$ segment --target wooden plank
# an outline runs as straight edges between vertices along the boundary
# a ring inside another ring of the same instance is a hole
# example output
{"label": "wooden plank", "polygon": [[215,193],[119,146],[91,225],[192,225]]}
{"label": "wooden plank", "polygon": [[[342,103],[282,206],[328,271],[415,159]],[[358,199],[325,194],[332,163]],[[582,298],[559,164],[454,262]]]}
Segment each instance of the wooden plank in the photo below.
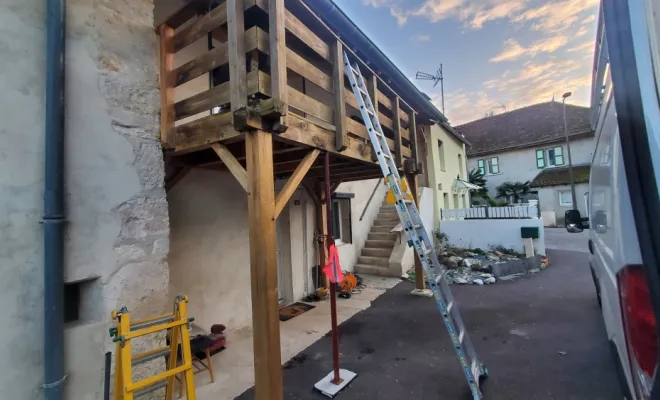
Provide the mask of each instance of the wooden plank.
{"label": "wooden plank", "polygon": [[330,46],[320,38],[305,25],[295,16],[287,10],[285,13],[285,22],[286,28],[293,34],[306,44],[323,58],[329,61],[331,60],[330,53]]}
{"label": "wooden plank", "polygon": [[[393,122],[394,140],[394,157],[396,166],[399,168],[402,166],[403,160],[402,152],[401,129],[400,118],[394,118]],[[399,98],[395,97],[392,101],[393,106],[392,110],[394,116],[400,115],[399,114],[400,109]]]}
{"label": "wooden plank", "polygon": [[247,94],[250,95],[260,93],[270,97],[270,76],[262,71],[252,71],[247,74]]}
{"label": "wooden plank", "polygon": [[345,123],[346,115],[346,110],[344,76],[343,46],[341,42],[337,40],[333,45],[332,52],[333,74],[334,104],[334,121],[336,138],[336,142],[335,146],[338,151],[343,151],[346,147],[347,139],[347,135]]}
{"label": "wooden plank", "polygon": [[192,116],[201,112],[211,110],[213,107],[229,103],[230,101],[230,82],[226,82],[220,85],[215,86],[210,89],[180,101],[175,104],[175,110],[176,120],[178,120]]}
{"label": "wooden plank", "polygon": [[244,9],[243,0],[227,0],[226,5],[227,12],[228,36],[229,66],[230,78],[230,99],[232,113],[240,109],[246,107],[247,103],[247,86],[245,48]]}
{"label": "wooden plank", "polygon": [[[347,117],[345,120],[347,128],[347,131],[352,133],[365,139],[368,141],[370,140],[368,134],[366,126],[352,119]],[[386,137],[386,140],[390,149],[394,149],[394,141]],[[368,144],[371,147],[370,141]]]}
{"label": "wooden plank", "polygon": [[[199,39],[210,31],[227,22],[228,18],[228,7],[229,2],[221,4],[209,12],[175,34],[173,40],[174,51],[177,52]],[[241,4],[240,10],[243,9]]]}
{"label": "wooden plank", "polygon": [[316,160],[321,151],[317,149],[314,149],[305,156],[293,173],[289,178],[280,192],[277,194],[275,202],[275,218],[277,218],[286,205],[293,194],[300,184],[312,165]]}
{"label": "wooden plank", "polygon": [[[219,43],[215,48],[192,60],[180,66],[173,71],[175,85],[178,86],[206,73],[220,66],[225,64],[229,61],[228,54],[228,43]],[[245,41],[246,53],[255,50],[268,54],[269,53],[268,44],[268,34],[259,28],[255,26],[246,31],[245,36]]]}
{"label": "wooden plank", "polygon": [[288,87],[289,104],[294,107],[304,112],[331,124],[334,122],[333,115],[334,117],[334,110],[330,107],[302,93],[291,87]]}
{"label": "wooden plank", "polygon": [[[351,106],[359,111],[358,105],[354,95],[351,90],[345,90],[345,102]],[[382,126],[387,128],[392,129],[392,120],[379,111],[379,120]]]}
{"label": "wooden plank", "polygon": [[378,111],[379,107],[378,106],[378,100],[377,96],[378,90],[378,79],[376,75],[371,75],[366,78],[367,88],[367,90],[371,99],[375,109]]}
{"label": "wooden plank", "polygon": [[409,118],[410,123],[409,126],[409,135],[408,139],[410,140],[411,154],[411,158],[415,160],[415,164],[417,165],[418,161],[417,132],[416,121],[416,113],[411,111]]}
{"label": "wooden plank", "polygon": [[204,146],[218,141],[232,138],[241,135],[232,127],[232,117],[231,113],[223,113],[204,117],[183,125],[175,127],[173,135],[175,150],[180,151],[192,148]]}
{"label": "wooden plank", "polygon": [[248,177],[248,212],[250,251],[251,290],[253,329],[253,343],[255,386],[255,400],[283,400],[281,361],[279,318],[277,257],[272,142],[272,135],[259,130],[246,133],[246,161]]}
{"label": "wooden plank", "polygon": [[287,68],[288,68],[329,92],[334,94],[332,78],[327,74],[300,56],[291,49],[287,48]]}
{"label": "wooden plank", "polygon": [[159,26],[160,60],[160,97],[161,119],[160,129],[161,137],[161,141],[166,148],[171,148],[173,139],[170,134],[173,130],[175,121],[174,100],[175,100],[174,85],[171,74],[174,63],[174,54],[172,42],[174,31],[172,28],[166,25]]}
{"label": "wooden plank", "polygon": [[219,143],[215,143],[211,145],[211,146],[218,156],[236,179],[246,192],[248,192],[248,176],[246,171],[240,163],[234,156],[227,147]]}
{"label": "wooden plank", "polygon": [[[393,103],[392,99],[391,99],[382,92],[379,90],[377,90],[377,94],[378,100],[384,106],[391,111],[394,116],[393,107]],[[399,114],[400,118],[404,120],[406,122],[410,121],[409,120],[407,113],[405,112],[399,107]],[[399,97],[399,101],[401,102],[402,101]]]}
{"label": "wooden plank", "polygon": [[285,9],[284,0],[269,0],[269,34],[271,90],[271,96],[275,103],[281,105],[280,111],[280,115],[286,115],[287,111],[287,51],[285,39]]}
{"label": "wooden plank", "polygon": [[[313,147],[333,152],[337,152],[335,148],[335,132],[331,131],[318,126],[305,119],[290,112],[287,116],[287,126],[289,127],[287,131],[275,137],[275,139],[290,142],[304,144]],[[370,145],[357,140],[349,140],[346,150],[340,154],[345,156],[369,162],[371,162],[371,156],[372,150]]]}

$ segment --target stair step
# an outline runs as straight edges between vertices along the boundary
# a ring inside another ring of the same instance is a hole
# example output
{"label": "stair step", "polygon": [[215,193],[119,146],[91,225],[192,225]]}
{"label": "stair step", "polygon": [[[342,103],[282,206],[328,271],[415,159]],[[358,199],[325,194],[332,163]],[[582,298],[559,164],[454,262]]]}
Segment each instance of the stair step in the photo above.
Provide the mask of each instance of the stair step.
{"label": "stair step", "polygon": [[366,248],[366,247],[362,249],[362,251],[361,256],[376,257],[385,257],[389,258],[391,254],[392,250],[391,249],[381,248]]}
{"label": "stair step", "polygon": [[394,246],[395,242],[392,240],[367,240],[365,244],[365,247],[374,248],[383,248],[392,249]]}
{"label": "stair step", "polygon": [[393,228],[395,226],[400,222],[397,220],[383,220],[377,219],[376,221],[375,219],[373,226],[384,226]]}
{"label": "stair step", "polygon": [[373,225],[370,232],[373,233],[389,233],[395,225],[391,226],[381,226]]}
{"label": "stair step", "polygon": [[379,257],[363,256],[359,256],[358,259],[358,263],[361,264],[367,265],[378,266],[388,267],[389,265],[389,257]]}
{"label": "stair step", "polygon": [[376,220],[383,221],[394,220],[399,221],[399,217],[397,213],[396,212],[392,213],[382,213],[382,212],[378,214]]}
{"label": "stair step", "polygon": [[353,266],[356,273],[361,274],[381,276],[400,277],[401,273],[391,269],[383,267],[369,265],[357,264]]}
{"label": "stair step", "polygon": [[368,240],[396,240],[398,235],[396,232],[370,232],[368,235]]}

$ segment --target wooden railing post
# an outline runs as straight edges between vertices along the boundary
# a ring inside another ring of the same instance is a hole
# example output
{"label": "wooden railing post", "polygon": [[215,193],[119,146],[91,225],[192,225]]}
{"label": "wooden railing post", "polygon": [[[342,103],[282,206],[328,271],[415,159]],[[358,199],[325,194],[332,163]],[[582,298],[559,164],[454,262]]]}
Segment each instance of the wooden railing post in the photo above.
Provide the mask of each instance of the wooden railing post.
{"label": "wooden railing post", "polygon": [[400,117],[400,101],[399,97],[395,95],[392,101],[392,109],[393,119],[392,119],[394,135],[394,141],[395,163],[399,169],[401,167],[403,162],[402,151],[401,130]]}
{"label": "wooden railing post", "polygon": [[344,76],[343,44],[338,40],[335,40],[331,49],[332,54],[333,72],[334,104],[335,113],[334,114],[334,121],[336,132],[336,141],[335,145],[337,151],[344,151],[348,144],[345,120],[346,118],[345,91]]}
{"label": "wooden railing post", "polygon": [[285,116],[288,110],[287,85],[287,76],[286,57],[287,51],[285,37],[285,7],[284,0],[270,0],[269,5],[269,36],[271,72],[271,97],[276,104],[279,110],[280,116]]}
{"label": "wooden railing post", "polygon": [[412,157],[415,163],[415,170],[420,171],[419,165],[417,143],[416,117],[416,112],[411,110],[409,114],[409,132]]}
{"label": "wooden railing post", "polygon": [[161,133],[161,141],[164,148],[174,148],[173,138],[173,132],[175,119],[174,102],[174,85],[172,72],[174,67],[174,48],[172,39],[174,35],[174,29],[164,24],[159,27],[159,38],[160,44],[159,48],[160,54],[160,95],[161,117],[160,129]]}
{"label": "wooden railing post", "polygon": [[227,0],[228,49],[230,84],[230,94],[231,110],[233,114],[234,124],[238,130],[243,130],[245,118],[239,118],[236,113],[246,108],[247,104],[247,79],[245,49],[245,44],[244,11],[243,0]]}

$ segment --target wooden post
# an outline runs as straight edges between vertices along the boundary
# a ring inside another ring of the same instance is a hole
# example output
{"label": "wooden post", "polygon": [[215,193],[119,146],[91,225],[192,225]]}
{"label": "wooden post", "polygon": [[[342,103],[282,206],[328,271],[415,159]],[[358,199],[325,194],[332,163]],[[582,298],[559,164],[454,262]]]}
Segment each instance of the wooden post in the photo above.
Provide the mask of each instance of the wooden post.
{"label": "wooden post", "polygon": [[230,84],[230,94],[231,110],[233,114],[239,110],[246,107],[247,103],[247,81],[245,47],[244,9],[243,0],[227,0],[228,49]]}
{"label": "wooden post", "polygon": [[401,127],[400,118],[400,100],[398,96],[395,96],[392,101],[392,110],[393,116],[392,123],[393,123],[395,154],[395,163],[397,168],[401,168],[403,162],[402,151]]}
{"label": "wooden post", "polygon": [[287,52],[285,38],[285,7],[284,0],[270,0],[269,5],[269,44],[271,71],[271,96],[274,102],[279,105],[280,115],[283,116],[287,114],[287,80],[286,57]]}
{"label": "wooden post", "polygon": [[165,148],[174,148],[172,141],[175,137],[170,137],[174,128],[175,119],[174,102],[175,98],[173,77],[171,73],[174,67],[174,52],[172,39],[174,35],[174,29],[164,24],[159,27],[160,53],[160,95],[161,117],[160,132],[161,130],[161,142]]}
{"label": "wooden post", "polygon": [[378,113],[379,109],[378,103],[379,105],[378,98],[377,83],[378,79],[376,75],[372,75],[367,78],[366,77],[367,83],[367,89],[370,97],[374,106],[374,108]]}
{"label": "wooden post", "polygon": [[[417,290],[424,290],[425,286],[424,273],[419,257],[414,257],[415,261],[415,282]],[[409,175],[407,178],[414,201],[417,206],[420,207],[419,199],[418,186],[418,180],[417,175]]]}
{"label": "wooden post", "polygon": [[411,147],[412,157],[415,163],[415,169],[419,171],[419,163],[418,156],[417,141],[416,118],[416,114],[412,109],[409,115],[409,128],[408,126],[409,131]]}
{"label": "wooden post", "polygon": [[332,49],[333,77],[333,85],[335,94],[334,107],[335,111],[334,116],[334,120],[336,131],[336,139],[335,146],[338,151],[344,151],[348,143],[345,120],[346,116],[344,73],[343,44],[338,40],[335,40]]}
{"label": "wooden post", "polygon": [[292,175],[290,176],[285,185],[276,197],[275,206],[275,218],[277,218],[284,208],[304,177],[311,167],[320,153],[320,150],[315,149],[308,153],[298,166]]}
{"label": "wooden post", "polygon": [[248,201],[252,308],[255,381],[255,400],[283,400],[282,382],[279,321],[278,286],[276,247],[275,204],[273,166],[272,136],[260,130],[246,132],[246,160],[249,184]]}

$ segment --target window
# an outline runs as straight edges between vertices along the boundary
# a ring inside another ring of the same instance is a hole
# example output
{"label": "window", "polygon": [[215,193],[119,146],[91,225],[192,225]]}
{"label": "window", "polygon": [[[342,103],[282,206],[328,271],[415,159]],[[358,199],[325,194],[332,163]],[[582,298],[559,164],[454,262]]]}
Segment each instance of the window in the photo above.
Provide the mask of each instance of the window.
{"label": "window", "polygon": [[548,161],[549,165],[553,166],[557,166],[564,165],[563,150],[563,149],[560,145],[559,147],[555,147],[551,149],[548,149]]}
{"label": "window", "polygon": [[350,198],[343,198],[354,195],[350,194],[344,194],[336,193],[332,203],[333,211],[332,215],[333,219],[333,233],[335,237],[335,244],[348,243],[352,243],[351,212]]}
{"label": "window", "polygon": [[558,192],[559,194],[559,205],[562,206],[568,207],[572,207],[572,195],[571,190],[562,190]]}
{"label": "window", "polygon": [[443,142],[440,140],[438,140],[438,145],[439,161],[440,167],[442,171],[446,171]]}
{"label": "window", "polygon": [[464,194],[462,194],[462,208],[468,208],[466,200],[466,195]]}
{"label": "window", "polygon": [[460,208],[459,202],[459,198],[458,194],[454,194],[453,196],[453,200],[454,206],[453,208]]}
{"label": "window", "polygon": [[545,154],[544,150],[536,150],[536,160],[537,168],[541,169],[544,168],[545,168]]}
{"label": "window", "polygon": [[448,193],[443,193],[443,200],[445,210],[450,208],[449,203],[449,197]]}
{"label": "window", "polygon": [[487,160],[488,166],[488,170],[490,174],[499,174],[500,172],[498,161],[498,157],[494,157]]}
{"label": "window", "polygon": [[485,162],[483,159],[479,159],[481,160],[478,160],[477,165],[479,172],[483,175],[487,174],[486,173],[485,166]]}
{"label": "window", "polygon": [[536,149],[536,162],[537,168],[541,169],[547,166],[559,166],[564,165],[563,148],[560,146],[548,149]]}

